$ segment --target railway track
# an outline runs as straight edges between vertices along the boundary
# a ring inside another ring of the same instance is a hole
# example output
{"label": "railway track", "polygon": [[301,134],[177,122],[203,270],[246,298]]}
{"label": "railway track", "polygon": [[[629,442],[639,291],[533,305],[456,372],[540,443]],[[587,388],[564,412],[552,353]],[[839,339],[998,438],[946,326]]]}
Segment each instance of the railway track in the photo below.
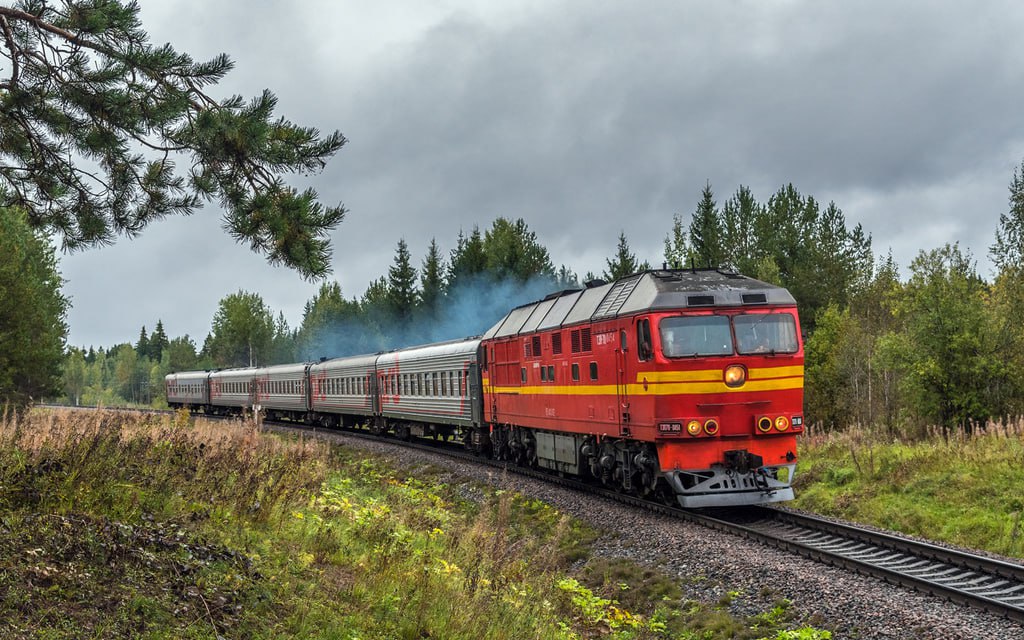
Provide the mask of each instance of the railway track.
{"label": "railway track", "polygon": [[[493,467],[535,478],[711,528],[794,553],[816,561],[942,598],[958,604],[978,608],[1019,623],[1024,623],[1024,565],[995,559],[852,525],[772,507],[760,507],[724,510],[686,510],[621,493],[574,479],[477,456],[468,452],[428,441],[404,442],[390,439],[395,443]],[[299,430],[330,434],[336,432],[291,425],[265,425],[272,429]],[[340,433],[353,437],[379,441],[381,437],[358,431],[347,430]]]}

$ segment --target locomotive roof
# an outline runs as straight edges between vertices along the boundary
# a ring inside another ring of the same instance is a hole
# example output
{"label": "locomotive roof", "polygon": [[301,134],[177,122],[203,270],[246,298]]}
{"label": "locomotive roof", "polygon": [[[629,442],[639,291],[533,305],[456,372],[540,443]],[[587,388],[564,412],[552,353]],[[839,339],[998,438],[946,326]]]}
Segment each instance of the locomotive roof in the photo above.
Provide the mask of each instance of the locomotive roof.
{"label": "locomotive roof", "polygon": [[509,336],[528,332],[546,330],[588,321],[599,321],[646,311],[663,309],[733,307],[768,305],[795,305],[795,300],[786,289],[742,275],[718,270],[650,270],[628,276],[611,283],[553,294],[542,300],[523,305],[512,310],[484,335],[484,339]]}

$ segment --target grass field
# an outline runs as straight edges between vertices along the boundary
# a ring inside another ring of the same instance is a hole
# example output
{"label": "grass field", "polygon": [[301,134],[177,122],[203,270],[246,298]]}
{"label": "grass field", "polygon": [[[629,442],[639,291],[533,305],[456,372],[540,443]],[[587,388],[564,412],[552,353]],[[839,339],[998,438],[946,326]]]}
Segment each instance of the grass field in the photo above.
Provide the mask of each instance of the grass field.
{"label": "grass field", "polygon": [[9,638],[455,638],[702,638],[826,638],[829,633],[807,628],[792,630],[786,601],[751,619],[729,617],[726,604],[682,601],[679,586],[650,568],[589,556],[589,543],[599,534],[539,501],[489,487],[453,481],[440,468],[409,468],[315,440],[268,435],[242,423],[194,421],[181,412],[172,417],[110,412],[36,411],[24,417],[5,416],[0,423],[0,637]]}

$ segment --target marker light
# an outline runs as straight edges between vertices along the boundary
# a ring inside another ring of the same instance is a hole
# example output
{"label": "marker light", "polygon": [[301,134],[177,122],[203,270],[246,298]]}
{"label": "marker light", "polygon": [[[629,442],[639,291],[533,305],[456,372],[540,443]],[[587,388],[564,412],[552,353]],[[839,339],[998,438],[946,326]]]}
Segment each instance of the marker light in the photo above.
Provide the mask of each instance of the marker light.
{"label": "marker light", "polygon": [[731,388],[737,388],[743,386],[746,380],[746,369],[741,365],[731,365],[724,370],[724,381],[727,386]]}
{"label": "marker light", "polygon": [[784,416],[779,416],[775,421],[775,428],[779,431],[785,431],[790,427],[789,420]]}
{"label": "marker light", "polygon": [[773,421],[768,416],[763,416],[758,419],[757,423],[757,427],[761,432],[766,433],[770,431],[773,425]]}
{"label": "marker light", "polygon": [[712,436],[717,434],[720,427],[718,422],[713,419],[708,419],[704,424],[704,432],[707,434]]}
{"label": "marker light", "polygon": [[699,435],[702,427],[699,421],[695,420],[690,420],[687,424],[687,431],[691,436],[695,436]]}

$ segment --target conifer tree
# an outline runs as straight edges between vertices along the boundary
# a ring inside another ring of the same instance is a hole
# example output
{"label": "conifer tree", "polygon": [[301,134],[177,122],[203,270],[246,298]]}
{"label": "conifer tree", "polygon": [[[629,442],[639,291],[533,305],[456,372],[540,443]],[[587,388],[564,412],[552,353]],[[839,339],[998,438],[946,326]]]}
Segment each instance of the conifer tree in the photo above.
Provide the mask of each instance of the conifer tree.
{"label": "conifer tree", "polygon": [[225,53],[201,63],[167,45],[154,46],[140,24],[138,3],[118,0],[21,0],[12,6],[0,6],[0,50],[7,76],[0,79],[0,206],[20,205],[32,227],[57,234],[66,250],[110,243],[119,235],[134,236],[152,221],[168,215],[192,213],[203,200],[217,202],[224,211],[224,227],[233,238],[266,255],[270,262],[295,268],[306,277],[319,277],[330,271],[330,232],[342,221],[345,212],[343,206],[323,206],[312,188],[301,191],[285,182],[284,175],[317,172],[347,140],[337,131],[326,136],[273,115],[277,100],[269,90],[248,101],[237,95],[217,102],[204,91],[221,80],[234,65]]}
{"label": "conifer tree", "polygon": [[159,362],[162,358],[165,351],[169,345],[169,341],[162,324],[162,320],[158,319],[156,326],[149,340],[149,356],[151,359]]}
{"label": "conifer tree", "polygon": [[697,267],[719,267],[727,261],[723,245],[723,233],[721,217],[711,187],[707,182],[702,192],[701,200],[693,216],[690,227],[691,256]]}
{"label": "conifer tree", "polygon": [[674,214],[673,219],[673,226],[671,230],[664,240],[664,258],[666,265],[670,268],[685,268],[689,261],[690,251],[687,239],[687,234],[684,228],[681,214]]}
{"label": "conifer tree", "polygon": [[150,354],[150,341],[147,335],[146,327],[142,326],[139,338],[134,348],[138,358],[149,358]]}
{"label": "conifer tree", "polygon": [[645,262],[641,264],[637,260],[635,254],[630,251],[629,243],[623,230],[619,236],[616,255],[611,259],[606,260],[607,267],[603,276],[605,280],[610,282],[618,279],[650,268],[649,264]]}
{"label": "conifer tree", "polygon": [[61,391],[61,367],[67,331],[66,316],[69,303],[60,290],[62,283],[52,245],[45,235],[30,228],[23,211],[0,206],[0,404],[19,408],[31,400],[48,397]]}
{"label": "conifer tree", "polygon": [[491,228],[485,234],[483,242],[483,252],[486,257],[487,271],[494,281],[514,281],[520,283],[525,283],[539,277],[554,282],[555,270],[547,250],[538,242],[535,232],[531,231],[522,217],[513,222],[503,217],[498,217],[493,223]]}
{"label": "conifer tree", "polygon": [[419,309],[429,317],[436,314],[441,300],[444,294],[444,273],[445,269],[436,240],[432,238],[421,272],[420,278]]}
{"label": "conifer tree", "polygon": [[556,287],[561,290],[576,289],[580,288],[579,276],[567,266],[563,264],[561,265],[556,274]]}
{"label": "conifer tree", "polygon": [[741,185],[733,196],[723,205],[722,214],[723,247],[725,255],[725,264],[741,273],[752,273],[758,257],[757,237],[755,231],[755,221],[757,217],[759,206],[752,192],[748,187]]}
{"label": "conifer tree", "polygon": [[390,318],[401,328],[407,327],[411,320],[418,296],[417,283],[417,270],[411,265],[411,256],[404,238],[399,240],[393,264],[389,269],[387,284],[387,301]]}
{"label": "conifer tree", "polygon": [[456,248],[451,251],[448,267],[448,273],[446,290],[450,293],[478,281],[485,274],[487,267],[487,257],[484,251],[483,238],[479,228],[474,226],[468,238],[460,229],[457,241]]}
{"label": "conifer tree", "polygon": [[1009,205],[1008,212],[1000,214],[998,227],[996,231],[995,242],[990,248],[990,256],[993,262],[1000,271],[1013,270],[1019,273],[1024,267],[1024,160],[1019,167],[1014,170],[1010,186]]}

